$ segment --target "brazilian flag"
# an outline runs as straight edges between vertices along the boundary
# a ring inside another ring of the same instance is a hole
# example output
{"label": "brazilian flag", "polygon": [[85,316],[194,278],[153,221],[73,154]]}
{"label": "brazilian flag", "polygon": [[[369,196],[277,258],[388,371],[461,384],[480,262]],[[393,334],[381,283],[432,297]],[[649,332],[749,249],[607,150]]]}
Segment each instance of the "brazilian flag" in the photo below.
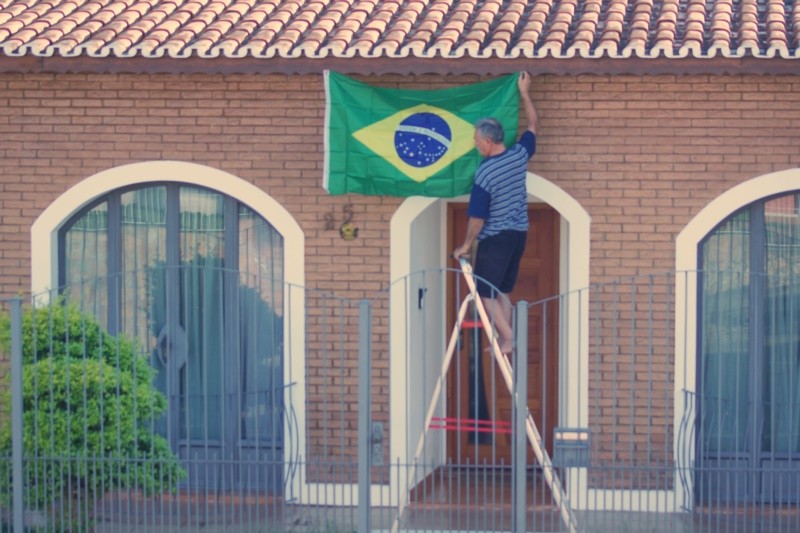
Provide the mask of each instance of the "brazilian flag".
{"label": "brazilian flag", "polygon": [[349,193],[373,195],[451,197],[469,193],[474,172],[482,158],[474,147],[474,123],[482,117],[495,117],[504,127],[507,146],[516,140],[519,110],[517,81],[518,73],[485,82],[440,90],[404,90],[373,87],[334,72],[326,71],[325,161],[324,186],[331,195]]}

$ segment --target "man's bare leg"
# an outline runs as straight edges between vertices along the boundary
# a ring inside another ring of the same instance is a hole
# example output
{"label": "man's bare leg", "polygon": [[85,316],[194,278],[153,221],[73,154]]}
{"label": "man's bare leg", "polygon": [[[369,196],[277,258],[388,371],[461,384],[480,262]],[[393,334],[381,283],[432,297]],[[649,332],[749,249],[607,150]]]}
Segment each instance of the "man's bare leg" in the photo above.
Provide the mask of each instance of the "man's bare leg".
{"label": "man's bare leg", "polygon": [[483,297],[482,301],[490,320],[496,329],[498,334],[498,342],[501,353],[507,354],[513,352],[513,332],[511,324],[512,316],[512,307],[509,299],[505,297],[491,298]]}

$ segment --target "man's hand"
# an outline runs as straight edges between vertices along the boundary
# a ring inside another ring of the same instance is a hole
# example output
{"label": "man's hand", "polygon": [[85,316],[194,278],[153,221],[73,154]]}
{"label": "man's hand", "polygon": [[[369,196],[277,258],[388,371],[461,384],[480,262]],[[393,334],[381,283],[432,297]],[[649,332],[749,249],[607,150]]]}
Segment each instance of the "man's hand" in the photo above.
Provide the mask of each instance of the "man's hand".
{"label": "man's hand", "polygon": [[474,217],[469,217],[468,219],[465,239],[462,245],[453,251],[453,257],[457,260],[461,257],[469,256],[470,255],[473,243],[479,234],[484,225],[485,221],[482,219]]}
{"label": "man's hand", "polygon": [[524,72],[520,72],[518,79],[518,87],[521,93],[525,94],[529,93],[531,77],[528,72],[522,71]]}
{"label": "man's hand", "polygon": [[471,245],[465,244],[459,247],[453,252],[452,256],[455,260],[459,260],[462,256],[463,257],[469,256]]}

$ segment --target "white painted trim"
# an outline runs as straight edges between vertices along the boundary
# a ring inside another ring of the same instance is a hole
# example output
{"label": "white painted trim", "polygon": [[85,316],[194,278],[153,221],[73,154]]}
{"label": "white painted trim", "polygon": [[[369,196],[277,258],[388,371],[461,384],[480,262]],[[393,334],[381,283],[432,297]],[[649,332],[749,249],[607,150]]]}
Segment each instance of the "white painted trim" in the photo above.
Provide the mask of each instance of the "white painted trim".
{"label": "white painted trim", "polygon": [[794,168],[768,174],[748,180],[728,190],[712,201],[695,216],[679,234],[676,239],[676,271],[694,271],[698,268],[697,261],[697,246],[703,238],[719,224],[740,208],[763,198],[790,192],[800,189],[800,168]]}
{"label": "white painted trim", "polygon": [[325,98],[324,125],[323,138],[323,152],[324,156],[323,165],[323,187],[327,192],[329,189],[330,162],[330,124],[331,106],[330,83],[330,70],[323,70],[323,79]]}
{"label": "white painted trim", "polygon": [[[693,443],[678,441],[680,423],[685,407],[683,391],[696,392],[697,336],[697,300],[696,273],[698,269],[698,248],[701,241],[716,227],[739,209],[764,198],[800,190],[800,168],[794,168],[760,176],[741,183],[725,192],[713,200],[694,217],[679,234],[676,239],[676,280],[675,337],[674,432],[675,438],[674,445],[676,465],[678,451],[682,451],[693,461],[695,451]],[[676,467],[675,502],[692,501],[693,488],[690,484],[685,490],[679,479]]]}
{"label": "white painted trim", "polygon": [[[535,174],[528,173],[526,183],[530,203],[546,203],[560,213],[562,220],[560,242],[561,254],[560,277],[560,292],[570,294],[563,305],[561,320],[570,327],[562,327],[560,365],[562,383],[567,385],[560,390],[560,423],[565,426],[588,426],[588,348],[588,296],[584,290],[589,284],[590,236],[591,219],[587,211],[572,197],[556,185]],[[412,237],[409,230],[413,220],[435,202],[440,201],[444,210],[446,201],[431,198],[411,197],[404,201],[392,217],[390,232],[390,279],[395,282],[411,274],[409,260]],[[390,373],[392,383],[406,383],[409,378],[405,367],[406,347],[403,300],[398,291],[397,297],[390,293]],[[408,456],[414,451],[406,449],[406,436],[394,428],[404,428],[406,400],[404,387],[390,387],[390,425],[391,429],[390,461],[404,464],[414,458]],[[390,484],[394,487],[406,487],[408,482],[397,469],[392,469]],[[441,250],[441,268],[452,267],[447,261],[451,250]],[[467,196],[447,201],[467,202]],[[391,495],[395,501],[399,496],[395,490]]]}
{"label": "white painted trim", "polygon": [[[559,390],[559,425],[570,427],[588,427],[588,376],[589,356],[588,352],[589,338],[588,288],[590,280],[591,216],[577,201],[556,185],[538,176],[529,174],[527,184],[531,201],[546,203],[561,214],[560,249],[560,294],[566,295],[560,310],[560,346],[559,381],[563,386]],[[579,391],[575,395],[569,391]]]}
{"label": "white painted trim", "polygon": [[[399,468],[390,469],[390,487],[401,487],[392,493],[389,505],[398,506],[400,498],[406,499],[407,494],[399,494],[408,486],[407,465],[413,460],[406,446],[410,436],[405,434],[408,401],[406,384],[414,377],[409,375],[407,361],[409,340],[406,335],[407,329],[406,319],[408,312],[405,308],[405,284],[399,281],[411,274],[412,221],[440,199],[416,196],[406,199],[398,208],[390,221],[390,287],[389,352],[390,398],[389,425],[390,429],[389,460],[391,464],[401,464]],[[441,254],[441,268],[445,267],[446,251]],[[416,443],[416,437],[411,436],[411,441]]]}
{"label": "white painted trim", "polygon": [[66,191],[45,209],[31,227],[32,262],[31,288],[34,295],[56,287],[57,281],[56,262],[57,234],[62,225],[73,215],[93,200],[119,188],[137,184],[167,181],[185,183],[209,188],[232,197],[247,205],[269,222],[284,238],[285,257],[284,274],[286,283],[304,286],[304,235],[300,227],[288,211],[279,203],[256,186],[224,171],[193,163],[176,161],[154,161],[126,165],[102,171],[78,183]]}

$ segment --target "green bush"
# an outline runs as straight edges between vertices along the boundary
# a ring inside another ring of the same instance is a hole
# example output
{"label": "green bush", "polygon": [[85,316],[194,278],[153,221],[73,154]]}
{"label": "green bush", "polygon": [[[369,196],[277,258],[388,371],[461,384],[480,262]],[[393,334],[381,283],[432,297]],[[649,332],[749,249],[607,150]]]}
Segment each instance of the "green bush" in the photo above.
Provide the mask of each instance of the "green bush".
{"label": "green bush", "polygon": [[[124,336],[113,337],[107,334],[94,318],[74,306],[58,301],[46,307],[26,310],[23,315],[23,405],[24,479],[26,507],[43,509],[55,503],[77,499],[92,501],[106,492],[119,488],[134,488],[150,494],[155,491],[174,491],[185,474],[167,441],[153,432],[153,421],[166,411],[166,398],[153,385],[154,371],[132,340]],[[8,461],[0,464],[0,502],[9,507],[12,488]],[[0,433],[0,456],[11,456],[11,422],[6,422]],[[8,316],[0,324],[0,341],[8,351],[10,335]],[[4,405],[10,410],[10,383],[6,383]]]}

